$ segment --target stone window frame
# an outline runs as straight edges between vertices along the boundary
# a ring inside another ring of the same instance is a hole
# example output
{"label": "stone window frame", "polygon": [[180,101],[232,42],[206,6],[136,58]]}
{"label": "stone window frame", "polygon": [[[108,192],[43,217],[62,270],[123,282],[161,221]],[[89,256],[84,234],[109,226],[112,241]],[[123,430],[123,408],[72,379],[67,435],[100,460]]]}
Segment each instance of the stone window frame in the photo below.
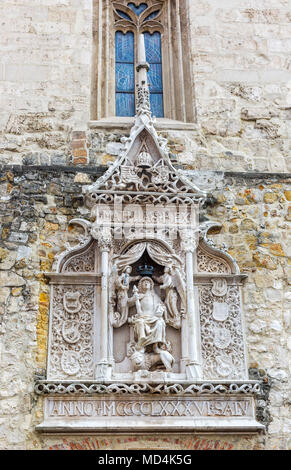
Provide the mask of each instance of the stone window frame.
{"label": "stone window frame", "polygon": [[[157,129],[191,129],[195,127],[196,119],[195,96],[193,71],[191,65],[190,29],[189,14],[189,0],[147,0],[151,4],[163,3],[162,12],[159,18],[161,25],[152,30],[160,31],[162,36],[163,80],[164,106],[164,118],[157,118]],[[124,32],[133,30],[129,28],[116,27],[113,6],[113,2],[126,3],[126,0],[93,0],[93,39],[92,62],[91,95],[91,120],[88,127],[95,128],[103,127],[112,128],[127,128],[131,126],[134,118],[126,117],[116,117],[115,112],[115,32],[120,29]],[[132,3],[138,6],[146,0],[136,0]]]}

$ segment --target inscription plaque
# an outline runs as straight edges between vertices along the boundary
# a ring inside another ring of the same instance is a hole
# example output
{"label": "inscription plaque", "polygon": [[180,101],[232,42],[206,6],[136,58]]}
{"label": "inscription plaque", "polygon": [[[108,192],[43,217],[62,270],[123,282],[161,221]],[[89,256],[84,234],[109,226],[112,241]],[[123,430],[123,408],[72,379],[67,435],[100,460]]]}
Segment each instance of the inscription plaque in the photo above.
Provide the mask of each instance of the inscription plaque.
{"label": "inscription plaque", "polygon": [[205,416],[251,416],[251,405],[250,400],[237,400],[233,401],[213,400],[170,399],[164,400],[126,400],[122,399],[110,400],[103,399],[97,400],[59,400],[49,399],[48,406],[48,416],[53,417],[73,417],[77,418],[85,416],[90,418],[94,418],[100,416],[108,417],[117,416],[150,416],[154,417],[171,416],[190,416],[194,417]]}
{"label": "inscription plaque", "polygon": [[213,425],[217,431],[217,426],[229,431],[233,430],[240,431],[240,425],[244,431],[257,431],[261,426],[255,421],[254,412],[254,403],[252,397],[231,397],[227,399],[216,397],[149,397],[53,397],[45,398],[45,421],[38,426],[38,430],[60,432],[69,426],[71,431],[78,431],[82,430],[93,431],[103,430],[125,432],[130,430],[141,431],[158,429],[171,430],[193,430],[208,427],[210,432]]}

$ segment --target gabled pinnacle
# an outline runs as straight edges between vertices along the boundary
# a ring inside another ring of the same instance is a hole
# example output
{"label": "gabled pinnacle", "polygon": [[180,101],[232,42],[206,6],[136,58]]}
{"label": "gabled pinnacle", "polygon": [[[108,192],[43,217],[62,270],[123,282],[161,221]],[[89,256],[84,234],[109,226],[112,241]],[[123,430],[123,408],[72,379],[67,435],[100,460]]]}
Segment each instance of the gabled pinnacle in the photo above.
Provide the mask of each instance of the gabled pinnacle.
{"label": "gabled pinnacle", "polygon": [[[134,120],[134,124],[131,129],[129,137],[122,137],[123,149],[120,153],[119,158],[113,163],[111,163],[109,168],[93,185],[82,188],[91,198],[91,203],[95,204],[98,198],[99,193],[105,190],[112,190],[113,193],[117,188],[115,179],[121,179],[121,183],[119,183],[119,190],[128,184],[141,184],[141,181],[135,170],[135,167],[141,168],[154,169],[155,163],[152,158],[152,152],[156,154],[156,160],[162,168],[163,175],[159,175],[159,181],[163,181],[171,173],[175,180],[179,179],[181,186],[188,188],[187,193],[188,198],[192,194],[201,199],[206,198],[206,193],[202,191],[189,180],[185,176],[181,171],[174,168],[169,158],[169,151],[166,139],[158,135],[154,126],[155,120],[152,116],[150,105],[150,96],[147,73],[149,70],[149,65],[146,61],[146,55],[144,39],[144,35],[140,34],[138,38],[138,63],[136,68],[137,74],[136,113]],[[148,149],[142,132],[144,132],[151,142],[151,149]],[[154,175],[155,182],[158,176]],[[166,164],[168,172],[164,169]],[[135,147],[138,143],[139,150]]]}

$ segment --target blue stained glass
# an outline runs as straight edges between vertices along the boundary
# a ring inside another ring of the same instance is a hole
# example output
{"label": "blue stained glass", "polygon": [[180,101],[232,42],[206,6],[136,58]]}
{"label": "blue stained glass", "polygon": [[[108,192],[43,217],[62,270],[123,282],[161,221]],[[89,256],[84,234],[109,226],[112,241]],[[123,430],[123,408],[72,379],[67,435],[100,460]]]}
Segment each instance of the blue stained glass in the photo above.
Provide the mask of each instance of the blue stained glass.
{"label": "blue stained glass", "polygon": [[135,115],[135,99],[134,94],[128,93],[116,93],[116,116],[130,116],[130,117]]}
{"label": "blue stained glass", "polygon": [[115,68],[116,92],[116,116],[134,116],[135,112],[135,82],[134,59],[134,35],[131,31],[124,34],[117,30],[115,38],[116,49],[115,52],[116,59]]}
{"label": "blue stained glass", "polygon": [[116,62],[130,63],[134,63],[134,34],[131,32],[124,34],[120,31],[116,31],[115,42],[115,48]]}
{"label": "blue stained glass", "polygon": [[128,20],[132,21],[129,15],[128,15],[124,12],[118,9],[115,11],[117,11],[119,15]]}
{"label": "blue stained glass", "polygon": [[153,116],[158,117],[164,117],[163,102],[163,95],[161,92],[160,94],[154,93],[152,94],[151,92],[150,97],[150,103],[151,109]]}
{"label": "blue stained glass", "polygon": [[134,92],[135,85],[134,70],[134,66],[133,64],[121,63],[116,63],[116,91],[121,92]]}
{"label": "blue stained glass", "polygon": [[144,33],[146,56],[147,62],[151,63],[149,64],[156,63],[161,63],[162,56],[161,49],[161,36],[159,32],[156,32],[152,34],[148,33]]}
{"label": "blue stained glass", "polygon": [[150,64],[150,69],[148,73],[148,80],[149,84],[150,92],[162,92],[163,90],[162,75],[162,65],[160,64]]}
{"label": "blue stained glass", "polygon": [[146,58],[150,65],[150,69],[148,73],[148,77],[150,92],[150,98],[151,110],[154,116],[159,117],[164,117],[163,100],[163,90],[162,67],[161,35],[158,31],[152,34],[147,32],[144,33],[146,54]]}
{"label": "blue stained glass", "polygon": [[145,11],[148,7],[148,5],[144,3],[142,3],[138,6],[137,6],[133,3],[128,3],[128,7],[133,11],[135,12],[138,17],[143,11]]}
{"label": "blue stained glass", "polygon": [[147,21],[153,19],[159,14],[160,10],[157,10],[151,13],[151,14],[146,17],[144,21]]}

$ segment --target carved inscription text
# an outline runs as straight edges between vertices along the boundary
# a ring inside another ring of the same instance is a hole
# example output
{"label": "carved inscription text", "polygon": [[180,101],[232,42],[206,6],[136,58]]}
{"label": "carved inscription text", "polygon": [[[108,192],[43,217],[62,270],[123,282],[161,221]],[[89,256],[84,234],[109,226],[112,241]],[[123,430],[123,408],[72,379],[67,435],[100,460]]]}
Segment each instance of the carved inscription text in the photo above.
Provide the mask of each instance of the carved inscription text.
{"label": "carved inscription text", "polygon": [[129,399],[127,400],[123,398],[109,399],[92,398],[88,399],[68,399],[48,398],[46,405],[47,417],[52,418],[85,418],[129,416],[152,417],[175,417],[179,416],[188,417],[212,417],[216,416],[229,417],[237,416],[240,417],[252,416],[252,404],[250,399],[234,399],[230,400],[208,399],[203,399],[188,397],[184,399],[175,399],[171,398],[163,399]]}

